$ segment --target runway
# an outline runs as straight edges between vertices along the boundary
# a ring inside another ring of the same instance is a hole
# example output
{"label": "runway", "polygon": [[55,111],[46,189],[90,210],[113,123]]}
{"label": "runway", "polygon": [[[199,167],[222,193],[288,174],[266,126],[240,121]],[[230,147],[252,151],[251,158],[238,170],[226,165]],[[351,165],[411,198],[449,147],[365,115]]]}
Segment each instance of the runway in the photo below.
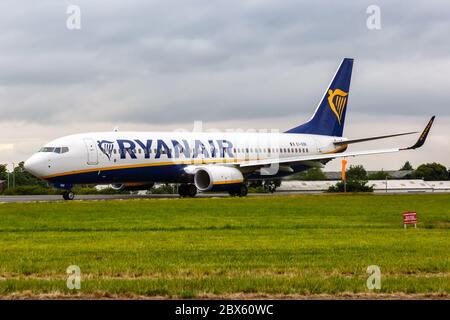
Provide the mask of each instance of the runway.
{"label": "runway", "polygon": [[[112,195],[76,195],[74,201],[90,201],[113,200],[145,199],[176,199],[181,197],[177,194],[153,194],[143,195],[137,194],[133,195],[127,194],[116,194]],[[45,202],[64,201],[61,195],[21,195],[17,196],[0,196],[0,203],[12,203],[35,202]],[[328,193],[320,191],[311,191],[307,192],[301,191],[277,191],[274,193],[249,193],[247,197],[258,197],[267,196],[265,197],[278,196],[296,195],[303,194],[305,195],[310,194],[332,195],[334,193]],[[439,194],[450,193],[448,192],[437,192],[433,193],[412,191],[408,192],[397,192],[375,192],[371,194],[382,196],[382,195],[417,194]],[[215,198],[219,197],[221,198],[230,197],[229,193],[198,193],[195,198]]]}
{"label": "runway", "polygon": [[[175,199],[181,197],[177,194],[159,194],[139,195],[117,194],[115,195],[76,195],[73,201],[82,200],[116,200],[139,199]],[[43,202],[64,201],[61,195],[23,195],[19,196],[0,196],[0,203],[7,203],[30,202]],[[197,194],[196,198],[230,197],[228,193],[206,193],[204,194]],[[256,194],[250,194],[247,196],[269,196],[273,194],[259,193],[260,194],[254,193]],[[287,194],[286,193],[280,192],[273,195]]]}

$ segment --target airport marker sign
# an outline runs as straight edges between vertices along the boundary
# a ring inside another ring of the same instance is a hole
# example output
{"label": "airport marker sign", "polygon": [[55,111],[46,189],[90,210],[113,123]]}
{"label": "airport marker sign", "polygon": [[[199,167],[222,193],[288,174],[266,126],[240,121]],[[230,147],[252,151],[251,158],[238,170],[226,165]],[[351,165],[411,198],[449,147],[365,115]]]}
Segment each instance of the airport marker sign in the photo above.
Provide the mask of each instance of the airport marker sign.
{"label": "airport marker sign", "polygon": [[406,229],[408,224],[414,224],[415,229],[416,228],[417,222],[417,216],[416,212],[404,212],[402,213],[403,217],[404,228]]}

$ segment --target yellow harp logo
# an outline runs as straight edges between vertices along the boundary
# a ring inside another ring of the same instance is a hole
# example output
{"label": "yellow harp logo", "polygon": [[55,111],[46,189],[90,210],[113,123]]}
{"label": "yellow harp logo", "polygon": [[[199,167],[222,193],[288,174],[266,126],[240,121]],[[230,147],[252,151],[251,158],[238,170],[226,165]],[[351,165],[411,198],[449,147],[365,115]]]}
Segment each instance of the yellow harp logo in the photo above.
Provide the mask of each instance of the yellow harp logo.
{"label": "yellow harp logo", "polygon": [[333,90],[328,90],[328,101],[331,109],[336,116],[338,120],[339,124],[341,124],[340,121],[346,105],[348,93],[338,89]]}

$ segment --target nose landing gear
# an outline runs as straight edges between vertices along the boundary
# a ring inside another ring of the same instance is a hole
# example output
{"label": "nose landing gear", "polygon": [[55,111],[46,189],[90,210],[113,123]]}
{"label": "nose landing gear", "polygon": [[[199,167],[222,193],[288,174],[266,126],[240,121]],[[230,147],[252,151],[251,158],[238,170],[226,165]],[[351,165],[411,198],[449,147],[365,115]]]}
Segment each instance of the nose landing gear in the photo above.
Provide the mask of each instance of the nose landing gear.
{"label": "nose landing gear", "polygon": [[62,195],[64,200],[73,200],[75,196],[75,193],[72,191],[64,191],[63,195]]}

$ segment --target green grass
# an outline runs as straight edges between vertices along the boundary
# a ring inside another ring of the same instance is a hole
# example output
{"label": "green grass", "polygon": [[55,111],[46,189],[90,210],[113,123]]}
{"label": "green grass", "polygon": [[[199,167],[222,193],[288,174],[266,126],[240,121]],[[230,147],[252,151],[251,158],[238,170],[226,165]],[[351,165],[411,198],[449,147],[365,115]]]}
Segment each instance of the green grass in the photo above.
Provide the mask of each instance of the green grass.
{"label": "green grass", "polygon": [[[206,295],[263,294],[313,294],[366,293],[367,266],[378,265],[382,273],[381,293],[431,293],[449,295],[450,288],[450,195],[321,195],[196,199],[162,199],[0,204],[0,284],[0,296],[27,293],[98,294],[167,296],[188,298]],[[66,288],[66,268],[70,265],[77,265],[81,268],[82,278],[81,290],[75,292]],[[403,230],[401,211],[417,210],[419,220],[418,229]]]}

